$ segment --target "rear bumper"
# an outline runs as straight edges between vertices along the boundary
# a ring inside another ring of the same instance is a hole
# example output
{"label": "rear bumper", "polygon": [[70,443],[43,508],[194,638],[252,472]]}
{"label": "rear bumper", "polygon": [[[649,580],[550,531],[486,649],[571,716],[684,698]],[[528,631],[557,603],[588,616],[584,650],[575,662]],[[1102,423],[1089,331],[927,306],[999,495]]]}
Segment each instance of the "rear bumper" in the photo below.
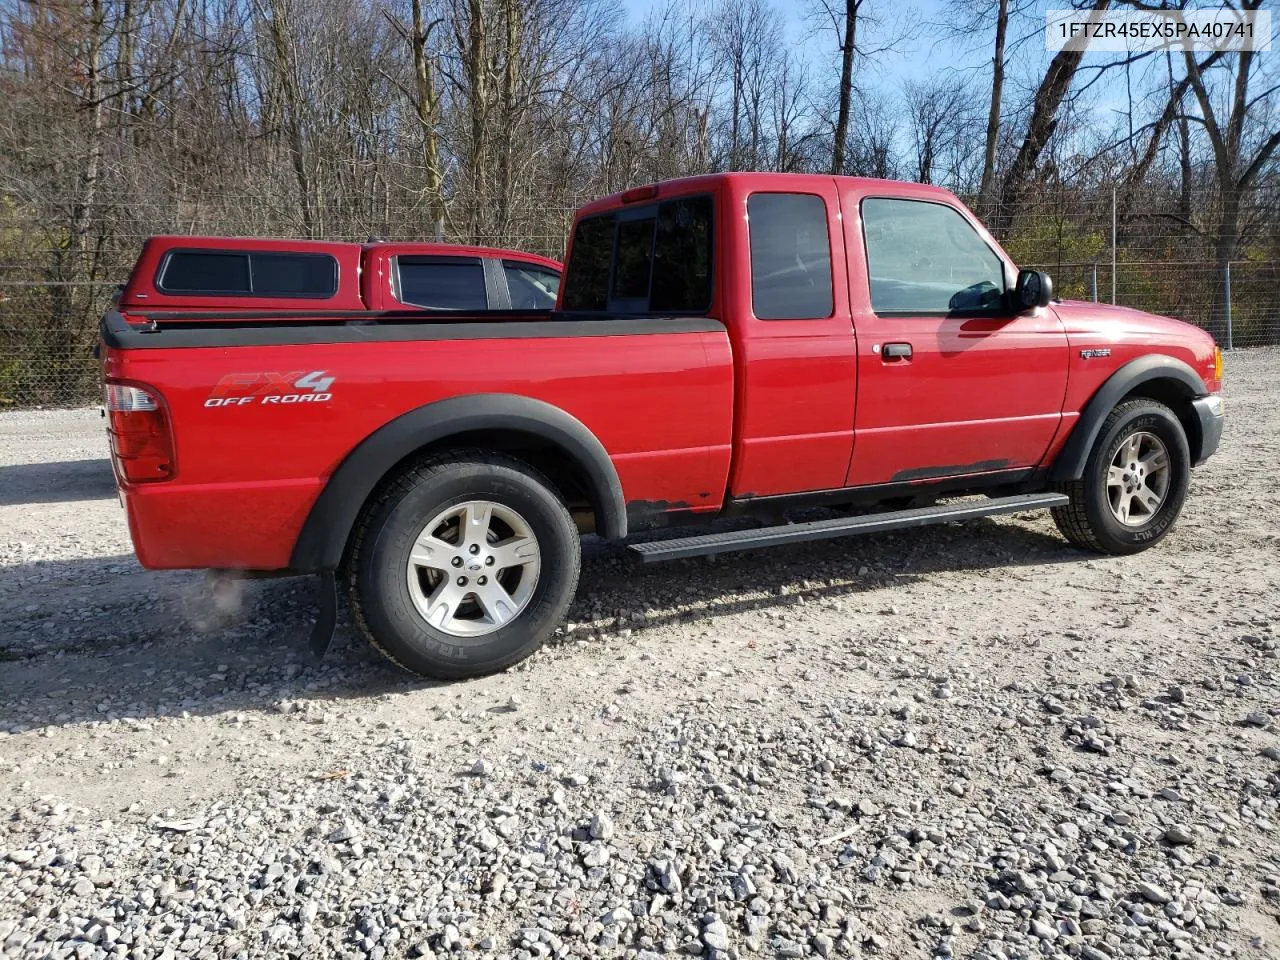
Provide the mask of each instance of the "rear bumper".
{"label": "rear bumper", "polygon": [[1200,427],[1200,444],[1195,456],[1193,466],[1199,466],[1215,453],[1219,445],[1224,425],[1224,408],[1222,399],[1217,394],[1195,399],[1192,404],[1198,418]]}

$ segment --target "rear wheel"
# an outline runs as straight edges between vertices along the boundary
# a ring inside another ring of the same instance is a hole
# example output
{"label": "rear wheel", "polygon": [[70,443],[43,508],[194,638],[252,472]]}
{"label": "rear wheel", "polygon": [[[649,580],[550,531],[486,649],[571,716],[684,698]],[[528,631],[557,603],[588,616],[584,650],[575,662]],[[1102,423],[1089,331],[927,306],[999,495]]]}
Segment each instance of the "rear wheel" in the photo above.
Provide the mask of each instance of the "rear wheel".
{"label": "rear wheel", "polygon": [[1132,554],[1158,543],[1172,529],[1185,501],[1190,471],[1189,449],[1184,429],[1172,411],[1156,401],[1140,398],[1120,403],[1106,419],[1088,459],[1082,478],[1057,487],[1071,498],[1069,505],[1052,510],[1053,519],[1065,537],[1078,546],[1108,554]]}
{"label": "rear wheel", "polygon": [[540,474],[518,460],[498,455],[467,451],[436,457],[412,468],[387,487],[367,513],[352,554],[350,582],[352,605],[359,623],[377,648],[399,665],[417,674],[443,679],[467,678],[503,669],[534,653],[562,620],[576,588],[581,563],[578,532],[562,500]]}

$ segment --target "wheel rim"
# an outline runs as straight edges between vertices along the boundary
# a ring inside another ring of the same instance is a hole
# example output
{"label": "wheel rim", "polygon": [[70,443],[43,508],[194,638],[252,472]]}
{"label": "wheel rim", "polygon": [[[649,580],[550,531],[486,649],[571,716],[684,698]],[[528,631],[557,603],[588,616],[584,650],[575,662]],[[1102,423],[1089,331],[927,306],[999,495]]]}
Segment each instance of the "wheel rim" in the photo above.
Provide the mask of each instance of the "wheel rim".
{"label": "wheel rim", "polygon": [[1113,516],[1123,525],[1133,527],[1141,526],[1152,520],[1164,503],[1170,486],[1170,457],[1166,446],[1160,438],[1149,432],[1135,432],[1124,441],[1116,452],[1108,471],[1106,482],[1108,499]]}
{"label": "wheel rim", "polygon": [[492,633],[517,618],[531,600],[540,572],[540,552],[536,536],[527,521],[517,511],[496,502],[477,500],[448,506],[429,521],[416,538],[407,563],[407,579],[410,595],[419,614],[434,628],[457,638],[473,638]]}

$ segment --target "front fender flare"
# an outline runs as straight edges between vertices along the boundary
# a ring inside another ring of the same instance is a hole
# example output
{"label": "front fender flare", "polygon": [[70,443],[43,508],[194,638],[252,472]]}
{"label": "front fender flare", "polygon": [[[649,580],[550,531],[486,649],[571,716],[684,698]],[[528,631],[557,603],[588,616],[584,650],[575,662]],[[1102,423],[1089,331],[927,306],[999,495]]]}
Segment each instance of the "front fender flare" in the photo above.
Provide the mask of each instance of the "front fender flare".
{"label": "front fender flare", "polygon": [[627,522],[623,492],[616,470],[603,445],[581,421],[552,404],[525,396],[505,394],[478,394],[446,399],[411,410],[388,422],[356,446],[335,470],[309,512],[292,551],[290,569],[300,572],[335,570],[340,564],[349,536],[368,497],[394,466],[421,448],[458,435],[491,430],[525,434],[551,445],[576,464],[588,481],[587,491],[601,537],[619,540],[627,535]]}
{"label": "front fender flare", "polygon": [[1204,382],[1188,364],[1174,357],[1163,355],[1148,355],[1131,361],[1117,369],[1099,388],[1085,406],[1066,443],[1048,473],[1048,479],[1057,483],[1081,479],[1087,460],[1108,415],[1123,398],[1144,384],[1156,380],[1170,381],[1184,393],[1188,402],[1207,393]]}

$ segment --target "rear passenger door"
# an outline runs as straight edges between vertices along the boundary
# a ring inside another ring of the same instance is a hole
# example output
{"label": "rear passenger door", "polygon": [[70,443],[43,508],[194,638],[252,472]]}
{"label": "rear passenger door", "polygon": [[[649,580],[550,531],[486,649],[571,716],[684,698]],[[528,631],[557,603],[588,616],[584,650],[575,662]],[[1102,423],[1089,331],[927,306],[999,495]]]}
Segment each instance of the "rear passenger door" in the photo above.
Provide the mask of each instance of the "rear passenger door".
{"label": "rear passenger door", "polygon": [[733,330],[737,380],[737,410],[731,494],[740,500],[842,488],[852,450],[856,378],[854,337],[851,328],[836,180],[830,177],[796,175],[784,181],[774,178],[729,178],[729,216],[725,244],[733,298]]}

